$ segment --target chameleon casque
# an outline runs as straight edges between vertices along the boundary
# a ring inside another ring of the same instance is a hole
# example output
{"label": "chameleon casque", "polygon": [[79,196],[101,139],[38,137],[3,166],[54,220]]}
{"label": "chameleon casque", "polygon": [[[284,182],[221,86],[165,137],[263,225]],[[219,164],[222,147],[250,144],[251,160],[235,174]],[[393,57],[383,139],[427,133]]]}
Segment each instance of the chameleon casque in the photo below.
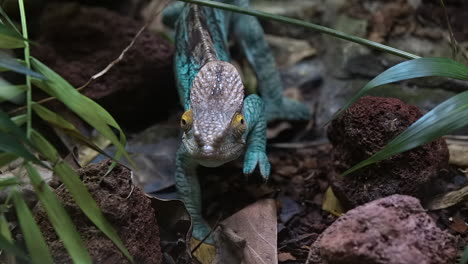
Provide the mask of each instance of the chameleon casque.
{"label": "chameleon casque", "polygon": [[[180,125],[183,131],[182,143],[177,153],[175,181],[179,196],[182,198],[192,218],[193,226],[193,237],[200,240],[209,234],[210,228],[202,218],[201,192],[196,172],[197,165],[215,167],[238,158],[245,152],[243,173],[249,175],[258,167],[263,178],[267,180],[270,173],[270,165],[266,153],[266,122],[274,119],[307,120],[310,115],[308,108],[303,104],[282,96],[283,87],[272,55],[264,37],[263,29],[256,18],[249,16],[197,5],[178,2],[164,10],[164,23],[175,26],[176,51],[175,56],[175,70],[177,87],[181,102],[185,111],[181,118]],[[246,96],[241,77],[237,69],[231,64],[228,43],[230,39],[238,43],[255,72],[258,82],[258,94],[251,94]],[[249,0],[227,0],[219,1],[248,8]],[[209,238],[207,242],[211,244],[213,240]]]}

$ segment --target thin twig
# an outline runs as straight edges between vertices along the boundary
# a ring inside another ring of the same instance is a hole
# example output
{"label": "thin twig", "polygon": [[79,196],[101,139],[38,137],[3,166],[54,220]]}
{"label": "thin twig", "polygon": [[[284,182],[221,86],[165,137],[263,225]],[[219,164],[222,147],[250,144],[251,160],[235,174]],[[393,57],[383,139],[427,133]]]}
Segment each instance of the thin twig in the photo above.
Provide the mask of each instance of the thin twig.
{"label": "thin twig", "polygon": [[448,13],[445,5],[443,0],[440,0],[440,3],[444,12],[444,14],[447,26],[449,33],[450,39],[450,43],[452,50],[452,58],[455,59],[459,49],[458,48],[458,44],[454,36],[453,32],[449,19]]}

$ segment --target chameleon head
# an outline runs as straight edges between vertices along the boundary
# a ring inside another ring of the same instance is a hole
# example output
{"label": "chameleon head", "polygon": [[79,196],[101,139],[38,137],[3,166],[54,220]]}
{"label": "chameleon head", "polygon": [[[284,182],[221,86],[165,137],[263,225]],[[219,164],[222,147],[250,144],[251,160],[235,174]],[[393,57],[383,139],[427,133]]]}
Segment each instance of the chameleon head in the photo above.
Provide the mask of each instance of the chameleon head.
{"label": "chameleon head", "polygon": [[211,61],[204,65],[195,78],[193,82],[190,94],[190,108],[182,115],[181,122],[181,126],[184,131],[182,141],[185,147],[192,157],[204,166],[213,167],[235,159],[242,153],[245,145],[245,132],[247,128],[246,122],[242,114],[242,110],[244,95],[244,88],[239,74],[235,67],[229,63],[221,61]]}

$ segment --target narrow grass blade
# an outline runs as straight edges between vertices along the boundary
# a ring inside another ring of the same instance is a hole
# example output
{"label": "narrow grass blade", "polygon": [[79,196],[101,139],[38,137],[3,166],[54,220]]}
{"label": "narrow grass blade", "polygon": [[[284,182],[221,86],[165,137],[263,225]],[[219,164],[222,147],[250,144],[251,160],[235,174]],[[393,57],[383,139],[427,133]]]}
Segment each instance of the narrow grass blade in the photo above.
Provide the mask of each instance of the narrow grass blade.
{"label": "narrow grass blade", "polygon": [[7,153],[12,154],[19,157],[22,157],[27,160],[32,161],[45,167],[45,165],[36,158],[24,145],[25,144],[31,146],[30,141],[26,137],[24,133],[10,118],[7,114],[0,110],[0,151]]}
{"label": "narrow grass blade", "polygon": [[461,259],[460,260],[459,264],[468,264],[468,246],[465,246],[464,252]]}
{"label": "narrow grass blade", "polygon": [[111,224],[107,221],[86,187],[82,182],[76,172],[65,163],[58,161],[58,154],[51,144],[41,135],[37,132],[33,131],[32,135],[32,140],[48,159],[53,162],[58,162],[55,166],[54,171],[65,185],[76,202],[85,214],[105,235],[109,237],[128,259],[133,262],[132,258],[118,236]]}
{"label": "narrow grass blade", "polygon": [[47,184],[33,167],[28,164],[25,165],[32,184],[41,204],[48,216],[50,222],[53,227],[62,241],[70,256],[74,263],[92,263],[91,259],[72,221],[58,199]]}
{"label": "narrow grass blade", "polygon": [[15,208],[19,222],[26,244],[29,253],[31,258],[31,263],[38,264],[42,264],[53,263],[53,260],[43,236],[33,217],[33,216],[20,193],[16,189],[13,192],[13,200]]}
{"label": "narrow grass blade", "polygon": [[371,48],[389,53],[403,58],[410,59],[420,58],[419,56],[394,48],[359,37],[351,35],[326,27],[308,22],[283,16],[271,14],[255,10],[251,8],[246,8],[229,4],[216,1],[198,0],[180,0],[184,2],[207,6],[244,14],[288,24],[302,27],[320,32],[328,35],[360,44]]}
{"label": "narrow grass blade", "polygon": [[407,61],[398,64],[388,69],[380,74],[368,83],[346,103],[344,107],[335,114],[333,115],[332,120],[342,113],[361,97],[366,94],[369,90],[382,85],[409,79],[415,78],[435,76],[452,78],[462,80],[468,80],[468,69],[466,66],[451,59],[445,58],[421,58]]}
{"label": "narrow grass blade", "polygon": [[61,162],[55,166],[54,171],[64,183],[68,190],[69,190],[75,201],[79,206],[87,217],[111,240],[128,259],[133,262],[133,260],[128,251],[123,244],[112,225],[107,221],[86,187],[81,181],[79,177],[73,169],[68,164]]}
{"label": "narrow grass blade", "polygon": [[0,111],[0,132],[5,133],[7,133],[13,135],[17,138],[22,141],[27,141],[26,135],[25,134],[10,118],[6,113],[1,110]]}
{"label": "narrow grass blade", "polygon": [[389,143],[382,149],[366,160],[359,163],[342,174],[346,175],[355,171],[358,169],[385,159],[391,156],[414,148],[434,140],[455,130],[468,125],[468,91],[464,92],[452,97],[440,104],[432,110],[419,119]]}
{"label": "narrow grass blade", "polygon": [[21,114],[16,116],[11,117],[11,119],[17,126],[21,126],[25,124],[27,120],[26,121],[27,115],[25,114]]}
{"label": "narrow grass blade", "polygon": [[18,96],[19,95],[25,92],[27,88],[26,85],[1,85],[0,88],[0,102],[6,101]]}
{"label": "narrow grass blade", "polygon": [[[32,64],[35,70],[44,75],[49,81],[45,82],[36,81],[35,84],[40,88],[50,95],[55,97],[66,105],[79,116],[112,142],[118,148],[118,154],[123,154],[134,167],[134,164],[125,149],[126,139],[122,130],[110,114],[100,106],[89,98],[80,93],[65,80],[45,65],[32,57]],[[116,129],[119,133],[118,138],[114,133],[112,129]]]}
{"label": "narrow grass blade", "polygon": [[7,49],[11,49],[20,48],[24,47],[24,40],[22,36],[16,31],[10,27],[2,23],[0,23],[0,48]]}
{"label": "narrow grass blade", "polygon": [[0,14],[8,23],[11,27],[13,29],[19,34],[20,34],[20,32],[16,27],[16,26],[6,13],[0,5]]}
{"label": "narrow grass blade", "polygon": [[[3,205],[1,209],[2,210],[2,214],[0,214],[0,233],[8,242],[13,243],[13,240],[12,235],[10,230],[10,226],[3,212],[5,209],[6,205]],[[11,252],[5,252],[5,256],[4,256],[6,264],[16,264],[16,259],[15,255],[10,253]],[[1,246],[0,244],[0,248],[2,248]]]}
{"label": "narrow grass blade", "polygon": [[[68,135],[76,139],[101,154],[111,159],[115,159],[106,153],[89,139],[84,136],[74,125],[63,118],[59,115],[48,109],[39,104],[34,104],[32,107],[36,114],[44,120],[53,126],[63,131]],[[116,161],[118,160],[113,160]]]}
{"label": "narrow grass blade", "polygon": [[28,261],[29,260],[27,256],[22,250],[7,239],[8,238],[3,235],[5,234],[0,234],[0,248],[8,253],[16,256],[21,259]]}
{"label": "narrow grass blade", "polygon": [[1,152],[0,153],[0,168],[4,166],[17,159],[18,159],[18,156],[9,153]]}
{"label": "narrow grass blade", "polygon": [[2,190],[8,187],[14,186],[16,185],[20,185],[21,183],[21,182],[18,178],[14,177],[9,177],[11,178],[6,178],[0,179],[0,190]]}
{"label": "narrow grass blade", "polygon": [[40,164],[44,165],[32,154],[17,140],[13,137],[7,134],[0,134],[0,151],[2,151],[8,154],[12,154],[18,157],[21,157],[27,160]]}
{"label": "narrow grass blade", "polygon": [[14,58],[10,57],[5,54],[0,52],[0,67],[3,68],[14,71],[21,74],[28,75],[35,78],[43,80],[45,80],[44,76],[38,73],[33,71],[20,63]]}

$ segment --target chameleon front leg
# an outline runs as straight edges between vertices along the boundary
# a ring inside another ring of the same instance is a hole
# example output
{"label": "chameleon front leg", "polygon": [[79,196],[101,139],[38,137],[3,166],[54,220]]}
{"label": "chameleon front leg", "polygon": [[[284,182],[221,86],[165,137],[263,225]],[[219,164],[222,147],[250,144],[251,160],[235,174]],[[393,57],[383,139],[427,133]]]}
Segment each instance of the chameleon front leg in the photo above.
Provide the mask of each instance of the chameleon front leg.
{"label": "chameleon front leg", "polygon": [[[265,39],[263,30],[259,22],[255,17],[239,14],[233,15],[233,23],[234,33],[242,48],[242,49],[257,75],[259,92],[265,103],[265,116],[267,121],[275,119],[306,120],[310,118],[310,112],[307,106],[301,103],[283,96],[283,86],[278,72],[276,66],[275,60]],[[236,4],[244,7],[248,7],[248,1],[244,0],[237,0]]]}
{"label": "chameleon front leg", "polygon": [[[209,226],[204,220],[202,215],[201,191],[196,171],[197,163],[193,161],[183,145],[182,145],[177,152],[176,161],[176,174],[175,179],[177,191],[179,196],[183,201],[191,217],[193,229],[192,236],[196,239],[201,241],[203,239],[208,235],[211,230]],[[204,241],[205,243],[214,244],[214,240],[210,237]]]}
{"label": "chameleon front leg", "polygon": [[257,94],[253,94],[244,99],[244,115],[247,125],[247,148],[244,161],[243,173],[247,175],[253,173],[258,163],[261,174],[265,181],[267,180],[270,174],[270,169],[271,167],[266,154],[266,121],[264,115],[264,104],[261,98]]}

